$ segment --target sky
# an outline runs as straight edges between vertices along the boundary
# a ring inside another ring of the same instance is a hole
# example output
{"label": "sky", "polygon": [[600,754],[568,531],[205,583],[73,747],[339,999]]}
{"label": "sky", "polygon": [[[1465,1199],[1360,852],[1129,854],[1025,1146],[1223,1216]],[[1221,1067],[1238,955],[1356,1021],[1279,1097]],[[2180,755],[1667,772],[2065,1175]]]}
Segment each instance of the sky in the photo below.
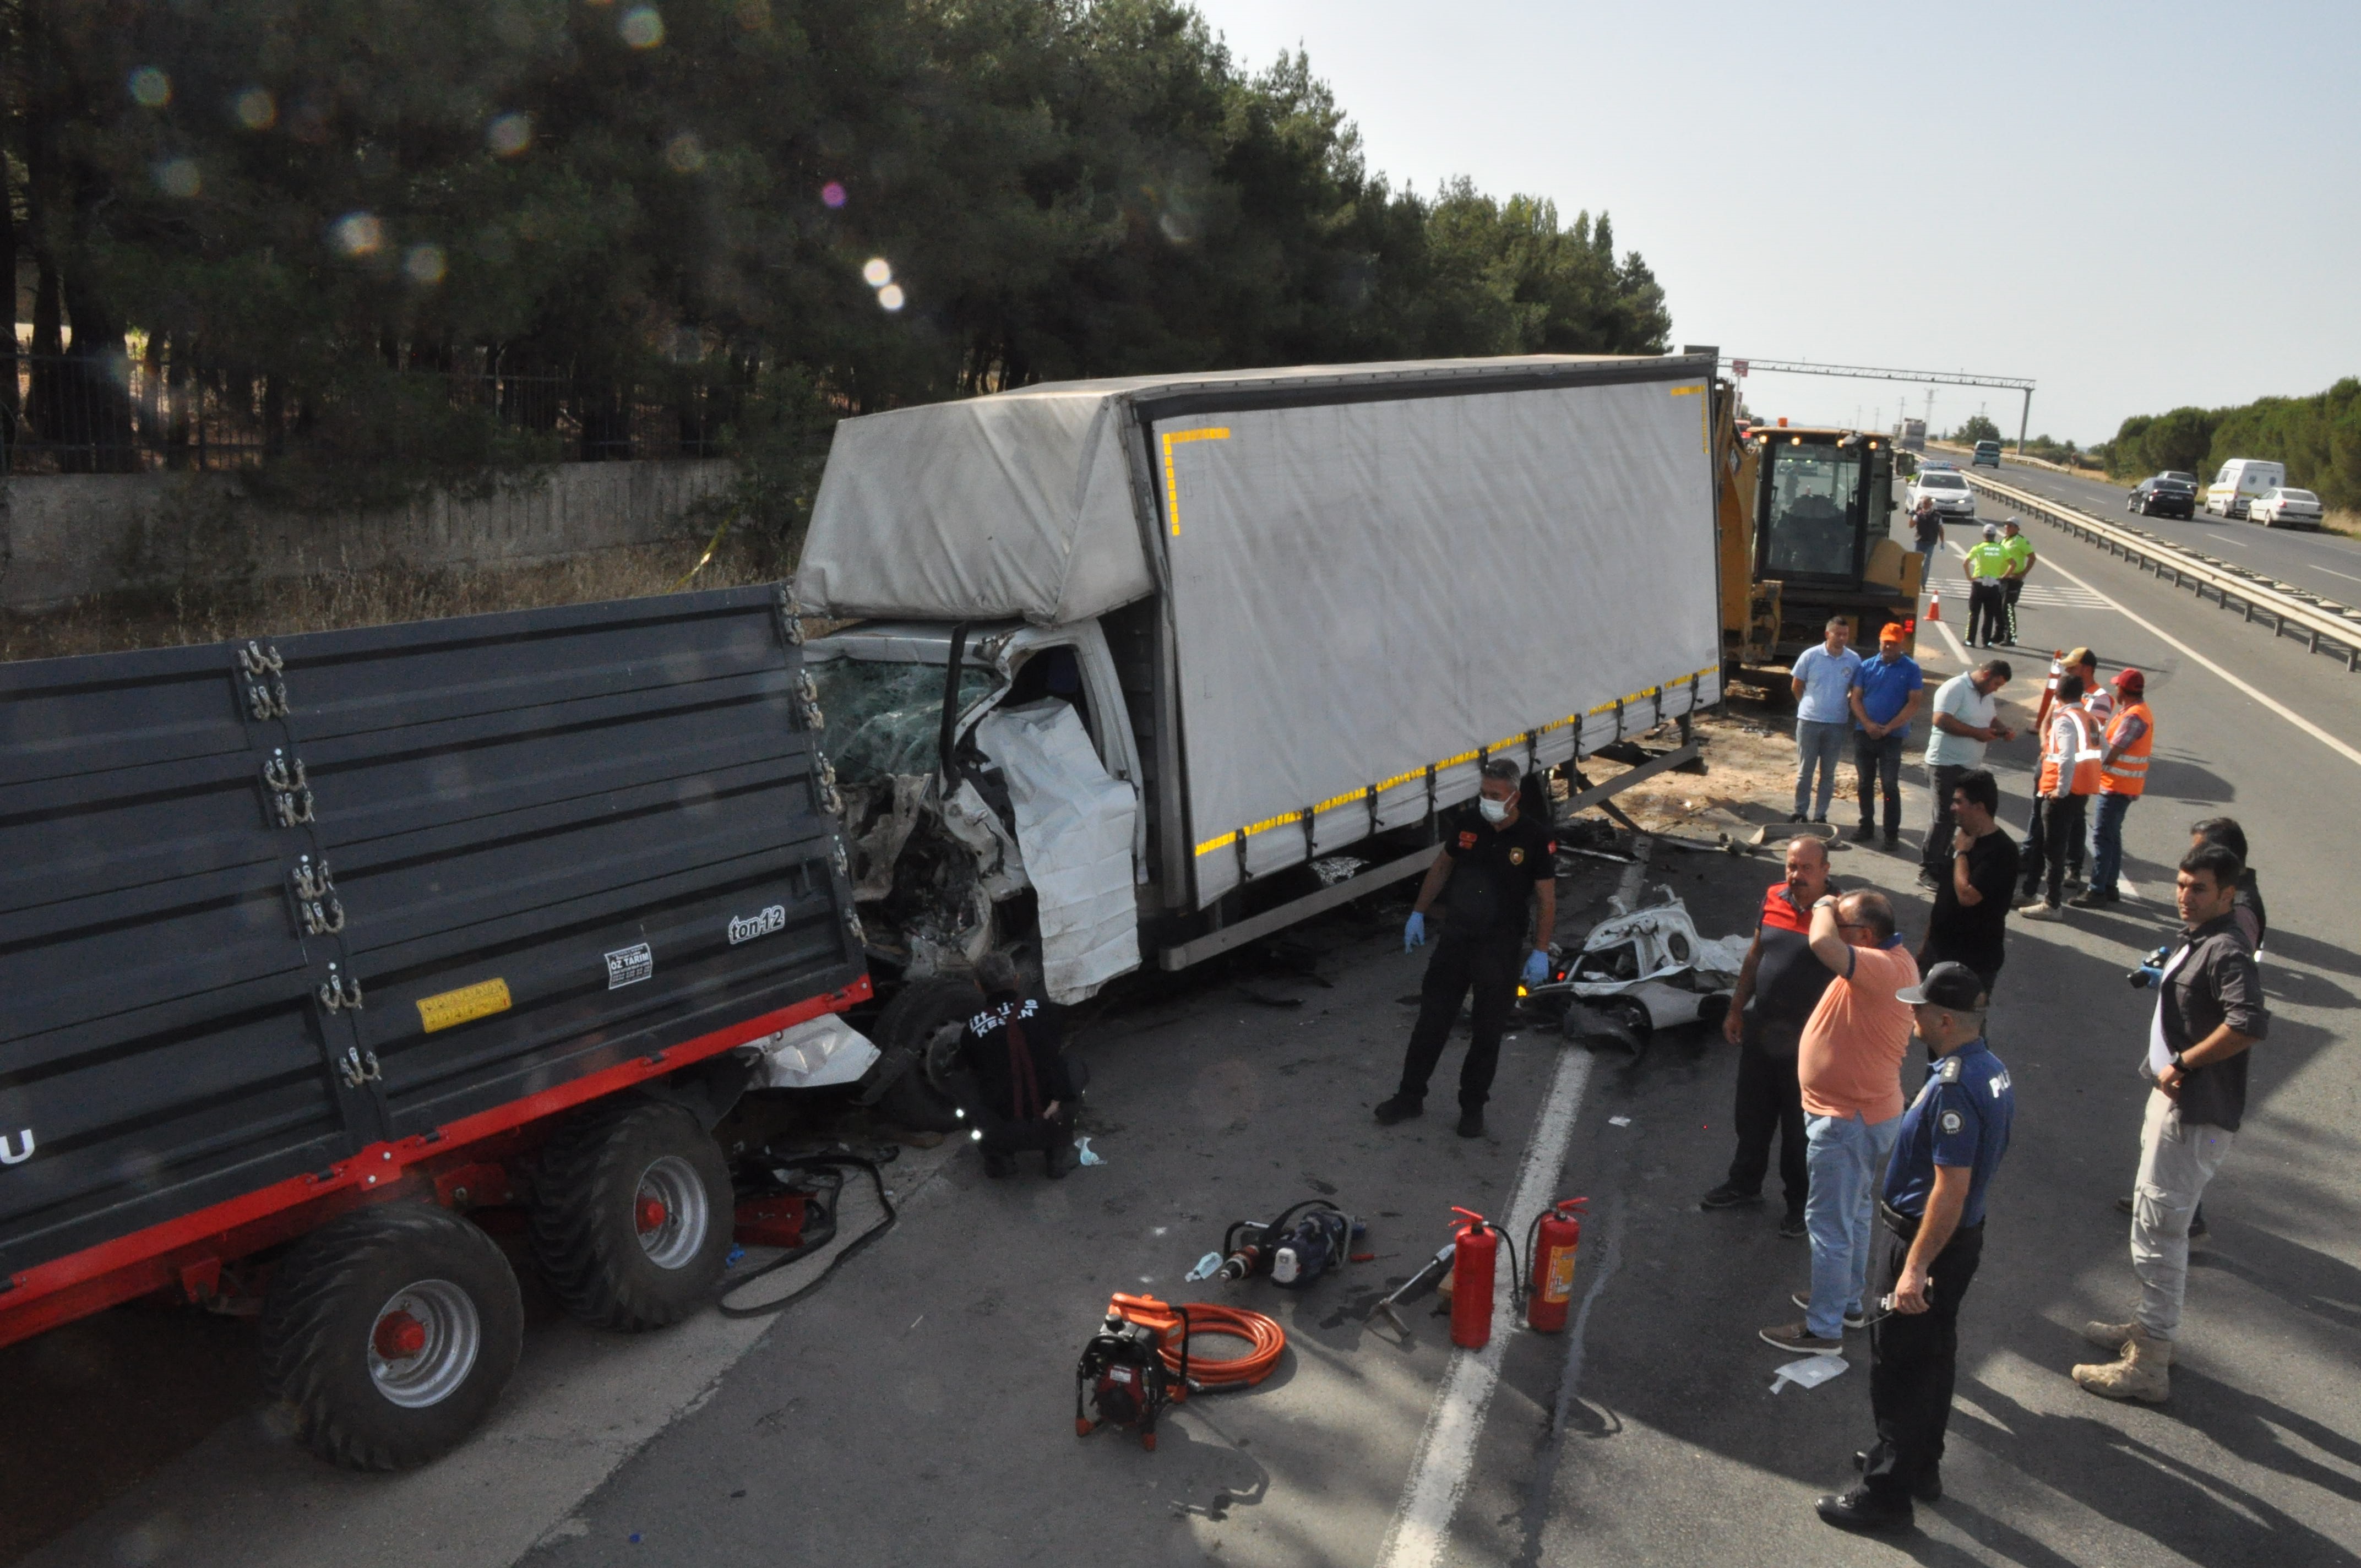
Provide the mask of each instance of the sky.
{"label": "sky", "polygon": [[[2086,444],[2111,437],[2125,415],[2319,391],[2361,367],[2361,8],[2351,1],[2109,4],[2082,0],[1955,5],[1601,5],[1565,0],[1194,0],[1242,63],[1257,69],[1300,46],[1360,131],[1370,168],[1425,192],[1461,173],[1496,197],[1521,192],[1612,216],[1619,248],[1638,249],[1666,290],[1675,345],[1714,345],[1730,356],[2032,378],[2031,431]],[[1758,416],[1883,425],[1927,411],[1925,384],[1751,374],[1746,401]],[[1984,408],[2014,437],[2021,394],[1943,388],[1934,397],[1935,429]]]}

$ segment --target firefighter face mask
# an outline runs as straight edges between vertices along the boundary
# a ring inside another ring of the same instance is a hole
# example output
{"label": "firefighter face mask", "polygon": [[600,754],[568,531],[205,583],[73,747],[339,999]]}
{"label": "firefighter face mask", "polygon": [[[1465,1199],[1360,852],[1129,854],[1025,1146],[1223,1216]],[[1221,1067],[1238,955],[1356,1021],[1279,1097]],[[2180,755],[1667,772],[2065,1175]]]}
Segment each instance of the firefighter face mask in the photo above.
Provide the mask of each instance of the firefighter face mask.
{"label": "firefighter face mask", "polygon": [[1479,800],[1479,809],[1483,817],[1488,822],[1498,824],[1506,819],[1510,810],[1510,802],[1485,796]]}

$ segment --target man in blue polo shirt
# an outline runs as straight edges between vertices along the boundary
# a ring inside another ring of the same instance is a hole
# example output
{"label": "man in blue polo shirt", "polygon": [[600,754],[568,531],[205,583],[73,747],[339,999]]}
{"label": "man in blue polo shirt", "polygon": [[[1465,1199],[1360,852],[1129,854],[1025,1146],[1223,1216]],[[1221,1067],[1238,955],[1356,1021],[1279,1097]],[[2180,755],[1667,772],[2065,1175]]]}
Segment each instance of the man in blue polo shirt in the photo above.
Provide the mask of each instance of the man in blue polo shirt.
{"label": "man in blue polo shirt", "polygon": [[[1831,617],[1825,625],[1823,642],[1803,651],[1792,665],[1792,692],[1796,704],[1798,767],[1791,823],[1806,822],[1807,808],[1812,821],[1825,823],[1835,786],[1837,767],[1849,725],[1848,695],[1862,659],[1850,648],[1850,623],[1840,617]],[[1816,800],[1812,795],[1816,769],[1817,777]]]}
{"label": "man in blue polo shirt", "polygon": [[1875,834],[1875,793],[1881,785],[1885,808],[1884,846],[1891,850],[1898,845],[1901,821],[1900,769],[1912,721],[1923,699],[1924,678],[1918,666],[1902,649],[1905,634],[1900,625],[1889,622],[1880,631],[1878,658],[1862,662],[1854,671],[1848,702],[1853,720],[1861,821],[1852,837],[1856,842],[1868,843]]}
{"label": "man in blue polo shirt", "polygon": [[1886,1231],[1877,1274],[1885,1293],[1871,1321],[1871,1400],[1878,1436],[1874,1447],[1854,1456],[1863,1478],[1847,1493],[1820,1497],[1817,1510],[1828,1524],[1857,1530],[1900,1530],[1913,1524],[1913,1499],[1933,1503],[1942,1496],[1938,1469],[1953,1393],[1959,1309],[1981,1259],[1987,1189],[2009,1142],[2014,1107],[2009,1074],[1983,1039],[1982,981],[1963,963],[1935,964],[1918,985],[1895,993],[1913,1008],[1916,1031],[1937,1056],[1928,1079],[1903,1117],[1878,1209]]}

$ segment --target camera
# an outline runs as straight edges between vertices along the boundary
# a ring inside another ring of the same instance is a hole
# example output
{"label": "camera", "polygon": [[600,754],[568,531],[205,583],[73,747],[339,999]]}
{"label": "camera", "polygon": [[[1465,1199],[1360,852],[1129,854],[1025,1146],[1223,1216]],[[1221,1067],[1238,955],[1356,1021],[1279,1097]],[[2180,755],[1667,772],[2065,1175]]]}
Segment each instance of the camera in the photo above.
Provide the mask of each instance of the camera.
{"label": "camera", "polygon": [[2133,989],[2143,989],[2162,983],[2162,967],[2170,951],[2170,944],[2160,944],[2148,955],[2140,967],[2125,975],[2126,981]]}

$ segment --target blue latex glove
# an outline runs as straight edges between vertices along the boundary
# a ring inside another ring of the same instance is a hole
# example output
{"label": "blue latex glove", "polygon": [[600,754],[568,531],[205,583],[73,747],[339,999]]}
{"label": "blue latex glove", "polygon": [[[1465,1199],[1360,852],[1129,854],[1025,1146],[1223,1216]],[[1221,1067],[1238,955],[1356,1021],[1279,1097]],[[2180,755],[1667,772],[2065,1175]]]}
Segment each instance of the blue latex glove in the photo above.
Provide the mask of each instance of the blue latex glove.
{"label": "blue latex glove", "polygon": [[1549,959],[1545,950],[1536,949],[1530,954],[1522,972],[1522,982],[1527,988],[1536,987],[1547,982],[1549,979]]}
{"label": "blue latex glove", "polygon": [[1425,942],[1425,922],[1422,913],[1414,911],[1409,916],[1404,930],[1404,949],[1406,953]]}

